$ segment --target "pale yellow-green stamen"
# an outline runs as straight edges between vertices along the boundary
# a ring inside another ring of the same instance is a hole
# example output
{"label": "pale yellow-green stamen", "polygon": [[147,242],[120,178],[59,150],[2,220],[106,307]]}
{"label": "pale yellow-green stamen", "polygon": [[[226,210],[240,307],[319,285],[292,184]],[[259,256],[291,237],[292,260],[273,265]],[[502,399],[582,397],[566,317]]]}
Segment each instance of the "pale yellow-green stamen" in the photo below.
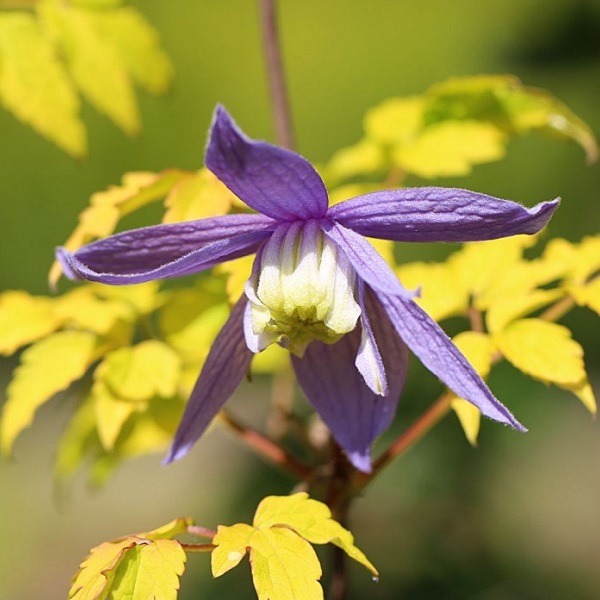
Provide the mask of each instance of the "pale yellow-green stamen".
{"label": "pale yellow-green stamen", "polygon": [[355,299],[356,274],[346,258],[326,236],[315,221],[293,224],[285,231],[276,232],[263,249],[257,271],[247,284],[246,292],[250,302],[252,330],[261,340],[260,346],[264,347],[274,342],[279,342],[295,354],[302,355],[308,343],[315,339],[328,343],[333,343],[355,328],[361,311]]}

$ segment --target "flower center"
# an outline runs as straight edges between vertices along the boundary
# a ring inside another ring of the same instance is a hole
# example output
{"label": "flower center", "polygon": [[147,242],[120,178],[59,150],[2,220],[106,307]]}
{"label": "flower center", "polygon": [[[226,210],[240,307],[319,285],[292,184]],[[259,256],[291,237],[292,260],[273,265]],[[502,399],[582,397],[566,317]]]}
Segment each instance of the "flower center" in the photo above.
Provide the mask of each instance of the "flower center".
{"label": "flower center", "polygon": [[309,341],[316,339],[328,343],[335,343],[345,334],[354,329],[361,310],[355,299],[355,273],[345,256],[324,234],[317,221],[310,220],[306,222],[298,222],[276,230],[263,248],[258,259],[259,263],[246,287],[246,293],[251,305],[251,321],[253,332],[261,338],[260,345],[261,349],[275,341],[301,357]]}

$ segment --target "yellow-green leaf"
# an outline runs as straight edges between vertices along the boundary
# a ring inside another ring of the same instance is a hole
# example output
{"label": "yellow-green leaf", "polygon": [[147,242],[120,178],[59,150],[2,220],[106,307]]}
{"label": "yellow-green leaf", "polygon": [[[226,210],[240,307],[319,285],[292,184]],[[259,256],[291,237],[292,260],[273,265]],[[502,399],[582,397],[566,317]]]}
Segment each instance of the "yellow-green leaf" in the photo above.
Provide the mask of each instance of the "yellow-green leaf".
{"label": "yellow-green leaf", "polygon": [[589,393],[585,391],[588,384],[583,358],[583,349],[571,336],[570,330],[562,325],[537,319],[523,319],[514,322],[493,336],[494,341],[505,358],[521,371],[547,383],[553,383],[566,389],[580,391],[579,395],[589,409],[591,405]]}
{"label": "yellow-green leaf", "polygon": [[185,569],[186,555],[179,542],[167,539],[158,539],[154,541],[139,540],[135,545],[129,547],[116,567],[113,580],[110,585],[110,593],[109,598],[116,600],[176,600],[179,587],[179,577],[183,574]]}
{"label": "yellow-green leaf", "polygon": [[61,318],[56,314],[54,300],[49,298],[32,296],[24,291],[5,291],[0,296],[0,354],[8,355],[12,354],[21,347],[42,338],[56,330],[62,323]]}
{"label": "yellow-green leaf", "polygon": [[[454,337],[453,341],[465,356],[478,374],[486,378],[490,370],[495,349],[490,337],[484,333],[472,331],[464,331]],[[457,416],[467,439],[472,445],[476,445],[481,419],[481,413],[473,404],[451,393],[453,399],[451,405]]]}
{"label": "yellow-green leaf", "polygon": [[363,139],[355,145],[341,149],[334,154],[327,165],[326,172],[326,178],[333,182],[358,175],[362,175],[374,173],[385,168],[386,164],[385,155],[381,146],[368,139]]}
{"label": "yellow-green leaf", "polygon": [[567,291],[573,298],[578,305],[582,306],[586,306],[593,310],[600,315],[600,277],[596,277],[594,280],[586,284],[582,284],[578,285],[574,284],[567,286]]}
{"label": "yellow-green leaf", "polygon": [[61,149],[74,156],[80,157],[86,153],[86,134],[79,117],[80,102],[77,95],[62,65],[49,42],[42,34],[33,16],[24,12],[10,12],[0,14],[0,97],[3,103],[17,118],[31,126],[35,131],[57,144]]}
{"label": "yellow-green leaf", "polygon": [[125,7],[116,10],[108,11],[95,11],[92,17],[102,39],[115,48],[120,59],[135,82],[149,92],[155,94],[161,94],[167,91],[173,77],[173,67],[167,55],[161,47],[158,33],[138,10],[132,7]]}
{"label": "yellow-green leaf", "polygon": [[425,114],[425,120],[431,122],[454,118],[463,119],[474,118],[492,123],[510,135],[538,131],[549,136],[574,140],[584,148],[589,161],[595,160],[598,152],[597,143],[592,130],[567,107],[547,91],[526,86],[516,77],[508,75],[482,75],[480,76],[455,77],[431,87],[426,93],[429,100]]}
{"label": "yellow-green leaf", "polygon": [[469,290],[463,285],[452,264],[448,262],[444,263],[429,263],[416,262],[398,266],[396,271],[401,282],[409,290],[420,290],[420,295],[414,299],[433,319],[438,320],[465,313],[469,303]]}
{"label": "yellow-green leaf", "polygon": [[115,48],[102,35],[94,21],[93,11],[67,4],[58,0],[41,0],[36,7],[42,25],[52,37],[64,55],[71,75],[82,94],[97,110],[105,114],[124,131],[130,135],[139,133],[140,125],[137,103],[130,78]]}
{"label": "yellow-green leaf", "polygon": [[250,541],[256,529],[250,525],[239,523],[232,526],[218,526],[217,533],[213,538],[212,542],[216,547],[211,554],[211,566],[213,577],[218,577],[237,566],[245,555],[250,545]]}
{"label": "yellow-green leaf", "polygon": [[497,297],[494,303],[491,304],[487,310],[485,319],[488,331],[492,333],[498,332],[507,326],[511,321],[529,314],[556,301],[566,294],[563,290],[530,289],[523,293],[508,293]]}
{"label": "yellow-green leaf", "polygon": [[99,450],[99,445],[96,427],[96,418],[92,398],[87,398],[82,403],[71,418],[59,442],[54,465],[55,475],[59,481],[65,480],[73,475],[82,465],[89,452]]}
{"label": "yellow-green leaf", "polygon": [[134,402],[146,402],[155,396],[170,397],[176,394],[181,364],[179,357],[168,345],[156,340],[147,340],[135,346],[122,348],[108,354],[96,370],[94,376],[98,380],[102,380],[118,398]]}
{"label": "yellow-green leaf", "polygon": [[427,178],[466,175],[470,173],[473,165],[498,160],[505,155],[505,134],[492,124],[466,120],[462,121],[447,121],[430,126],[414,139],[395,147],[392,154],[393,162],[405,171]]}
{"label": "yellow-green leaf", "polygon": [[192,364],[199,368],[206,358],[214,340],[230,314],[229,306],[225,303],[208,308],[181,330],[168,337],[167,341],[180,355],[187,364]]}
{"label": "yellow-green leaf", "polygon": [[194,524],[194,520],[191,518],[178,517],[170,522],[158,528],[145,532],[137,534],[138,537],[151,540],[166,539],[173,539],[177,536],[187,531],[188,527]]}
{"label": "yellow-green leaf", "polygon": [[322,574],[320,563],[312,546],[300,536],[285,528],[273,528],[264,530],[258,530],[252,535],[250,556],[253,581],[259,600],[319,600],[323,598],[323,591],[318,581]]}
{"label": "yellow-green leaf", "polygon": [[89,331],[104,336],[108,335],[118,321],[123,320],[132,321],[134,315],[128,306],[122,302],[99,299],[94,292],[94,287],[89,285],[79,287],[56,299],[55,304],[55,312],[66,325]]}
{"label": "yellow-green leaf", "polygon": [[376,569],[359,549],[354,546],[352,534],[331,517],[330,509],[323,503],[309,498],[307,494],[302,492],[288,496],[270,496],[263,499],[256,510],[253,526],[262,529],[275,526],[285,526],[292,529],[309,542],[318,544],[333,543],[343,549],[350,557],[359,562],[377,576],[378,574]]}
{"label": "yellow-green leaf", "polygon": [[55,394],[65,389],[74,381],[82,377],[94,360],[97,337],[91,333],[78,331],[62,331],[34,344],[23,353],[20,366],[16,369],[12,380],[7,389],[7,399],[3,412],[0,428],[2,451],[5,455],[10,453],[14,441],[21,431],[30,425],[37,409]]}
{"label": "yellow-green leaf", "polygon": [[383,145],[393,145],[406,142],[415,137],[423,126],[423,119],[424,99],[418,95],[404,98],[390,98],[367,112],[364,124],[367,137]]}
{"label": "yellow-green leaf", "polygon": [[114,570],[123,558],[127,549],[133,547],[136,542],[134,538],[127,538],[118,542],[106,542],[92,549],[89,556],[81,563],[79,571],[75,574],[69,596],[69,600],[106,600],[107,589],[114,577]]}
{"label": "yellow-green leaf", "polygon": [[97,430],[100,441],[104,449],[108,452],[112,450],[123,427],[132,415],[144,408],[144,404],[140,407],[137,403],[122,400],[114,395],[108,387],[102,380],[94,382],[92,389],[92,395],[94,403]]}
{"label": "yellow-green leaf", "polygon": [[170,223],[197,219],[226,214],[230,209],[235,196],[211,172],[204,168],[195,173],[190,173],[182,177],[173,187],[165,200],[166,211],[163,218],[163,223]]}

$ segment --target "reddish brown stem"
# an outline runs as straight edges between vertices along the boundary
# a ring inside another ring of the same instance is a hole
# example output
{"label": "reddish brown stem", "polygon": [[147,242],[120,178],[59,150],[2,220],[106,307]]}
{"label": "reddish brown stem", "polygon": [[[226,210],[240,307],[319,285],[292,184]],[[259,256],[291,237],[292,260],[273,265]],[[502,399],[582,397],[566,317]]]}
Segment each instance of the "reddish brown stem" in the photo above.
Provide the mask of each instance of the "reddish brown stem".
{"label": "reddish brown stem", "polygon": [[452,399],[452,395],[447,391],[433,404],[403,433],[394,442],[374,463],[372,472],[369,474],[357,473],[357,480],[355,486],[356,492],[364,487],[386,466],[394,459],[405,452],[418,441],[428,432],[447,414],[450,409]]}
{"label": "reddish brown stem", "polygon": [[304,464],[287,452],[277,444],[267,437],[260,433],[241,424],[225,411],[221,411],[220,416],[223,422],[236,432],[243,441],[260,455],[291,473],[299,479],[304,479],[310,476],[311,472],[311,468]]}
{"label": "reddish brown stem", "polygon": [[204,537],[212,539],[217,533],[213,530],[199,526],[191,525],[187,527],[187,532],[200,537]]}
{"label": "reddish brown stem", "polygon": [[262,28],[263,40],[267,69],[276,136],[278,144],[288,149],[293,149],[294,143],[290,108],[287,93],[277,25],[276,5],[275,0],[259,0],[260,17]]}
{"label": "reddish brown stem", "polygon": [[181,543],[181,547],[183,548],[185,552],[196,553],[204,553],[211,552],[217,547],[212,544],[197,544]]}

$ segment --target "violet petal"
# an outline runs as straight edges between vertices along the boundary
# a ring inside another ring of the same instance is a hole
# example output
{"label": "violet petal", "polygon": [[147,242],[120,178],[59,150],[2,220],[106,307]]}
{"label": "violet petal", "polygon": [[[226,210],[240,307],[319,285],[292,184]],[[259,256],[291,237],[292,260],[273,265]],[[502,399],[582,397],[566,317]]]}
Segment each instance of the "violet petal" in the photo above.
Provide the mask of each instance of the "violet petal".
{"label": "violet petal", "polygon": [[494,396],[485,383],[450,339],[434,320],[413,301],[397,296],[389,296],[379,293],[378,297],[396,330],[410,349],[428,369],[456,394],[472,403],[487,417],[509,425],[521,431],[526,430]]}
{"label": "violet petal", "polygon": [[386,294],[399,295],[408,298],[414,297],[415,293],[409,291],[404,288],[388,264],[368,241],[361,235],[339,224],[323,221],[322,227],[327,236],[336,243],[339,249],[345,254],[360,278],[372,287]]}
{"label": "violet petal", "polygon": [[250,140],[239,128],[228,113],[222,106],[218,106],[214,116],[205,158],[206,165],[227,187],[250,207],[277,220],[284,221],[299,219],[321,218],[325,215],[328,205],[328,197],[323,181],[309,162],[298,154],[261,141]]}
{"label": "violet petal", "polygon": [[181,276],[202,271],[222,262],[253,253],[270,234],[276,222],[261,215],[227,215],[193,221],[153,226],[120,233],[87,245],[73,253],[63,248],[57,248],[57,256],[67,276],[116,285],[139,283],[161,278]]}
{"label": "violet petal", "polygon": [[418,187],[369,193],[335,205],[329,210],[329,215],[346,227],[366,236],[397,241],[424,242],[461,242],[490,240],[520,234],[534,234],[545,226],[558,206],[559,199],[541,203],[529,209],[517,203],[462,189],[434,187]]}
{"label": "violet petal", "polygon": [[[388,396],[375,395],[365,383],[361,375],[353,365],[361,342],[361,332],[359,327],[331,346],[315,340],[309,344],[302,358],[292,355],[292,361],[300,387],[328,427],[338,444],[344,449],[353,465],[364,473],[371,470],[371,446],[375,438],[388,427],[394,415],[405,377],[407,354],[406,347],[390,326],[385,314],[368,300],[368,310],[373,309],[371,316],[374,332],[388,375]],[[382,312],[384,320],[379,319]]]}
{"label": "violet petal", "polygon": [[247,300],[243,295],[233,308],[231,314],[215,340],[192,392],[165,463],[171,462],[184,456],[199,438],[227,400],[233,393],[249,370],[253,354],[246,346],[243,330],[243,319]]}

